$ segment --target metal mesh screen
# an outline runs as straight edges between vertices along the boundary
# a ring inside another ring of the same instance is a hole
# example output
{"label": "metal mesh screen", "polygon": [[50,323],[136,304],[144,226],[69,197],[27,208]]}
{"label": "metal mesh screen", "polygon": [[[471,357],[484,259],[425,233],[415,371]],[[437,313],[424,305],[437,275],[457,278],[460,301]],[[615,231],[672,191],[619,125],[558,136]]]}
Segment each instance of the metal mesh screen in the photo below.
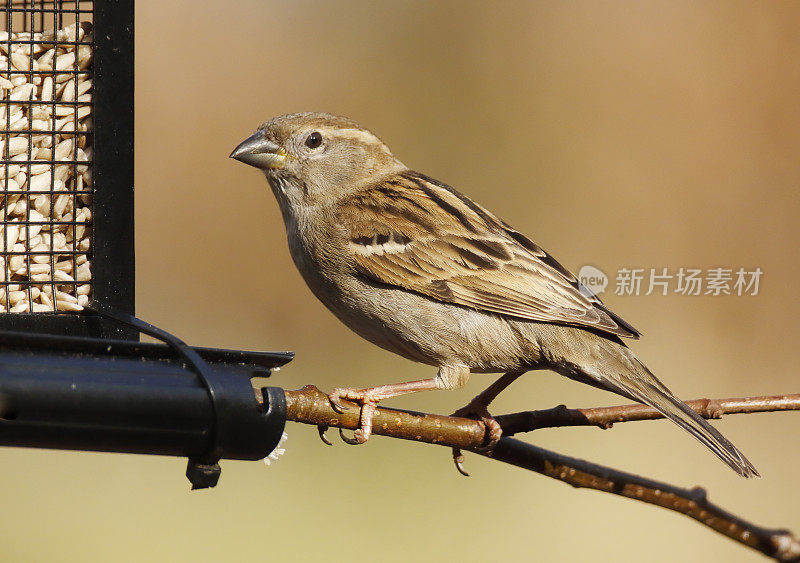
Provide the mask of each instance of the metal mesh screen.
{"label": "metal mesh screen", "polygon": [[93,7],[89,1],[59,2],[15,1],[7,0],[0,13],[0,313],[28,313],[80,311],[87,304],[92,293],[92,94],[92,29]]}

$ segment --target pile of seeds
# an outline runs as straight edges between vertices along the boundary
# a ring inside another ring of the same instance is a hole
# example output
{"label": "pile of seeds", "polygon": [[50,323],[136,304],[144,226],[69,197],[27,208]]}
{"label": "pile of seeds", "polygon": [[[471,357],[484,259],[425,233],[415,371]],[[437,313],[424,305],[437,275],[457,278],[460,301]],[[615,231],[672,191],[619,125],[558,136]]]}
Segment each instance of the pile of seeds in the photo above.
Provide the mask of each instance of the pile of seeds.
{"label": "pile of seeds", "polygon": [[88,256],[91,246],[91,179],[89,167],[91,152],[85,133],[91,129],[91,28],[87,23],[41,33],[0,33],[0,166],[0,312],[79,311],[88,303],[91,290],[91,264]]}

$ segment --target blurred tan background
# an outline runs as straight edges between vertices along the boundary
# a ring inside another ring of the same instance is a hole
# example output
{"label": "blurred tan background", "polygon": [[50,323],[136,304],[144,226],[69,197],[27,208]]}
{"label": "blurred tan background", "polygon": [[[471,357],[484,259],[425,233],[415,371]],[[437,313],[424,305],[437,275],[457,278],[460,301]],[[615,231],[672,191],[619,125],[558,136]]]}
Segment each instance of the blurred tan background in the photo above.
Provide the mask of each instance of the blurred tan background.
{"label": "blurred tan background", "polygon": [[[349,115],[374,130],[405,163],[457,187],[530,236],[573,270],[589,262],[613,275],[620,267],[759,267],[765,272],[758,297],[618,296],[606,293],[605,302],[645,334],[632,348],[682,398],[731,397],[800,391],[796,354],[800,303],[797,297],[800,202],[800,4],[792,2],[592,2],[572,3],[386,2],[142,1],[136,12],[136,145],[137,313],[196,345],[298,352],[295,360],[272,378],[285,388],[371,385],[434,376],[434,371],[377,349],[349,332],[313,298],[290,262],[278,208],[259,173],[226,157],[235,145],[270,116],[309,109]],[[188,561],[439,560],[756,561],[759,556],[674,513],[600,493],[574,490],[553,480],[468,455],[469,480],[456,474],[447,450],[377,437],[364,447],[323,447],[312,427],[288,425],[287,454],[269,468],[255,462],[226,462],[218,488],[190,494],[184,475],[185,459],[17,450],[3,451],[4,561]],[[528,438],[539,445],[685,486],[706,485],[712,500],[759,525],[800,530],[797,481],[799,412],[727,417],[715,424],[753,460],[764,479],[743,481],[682,432],[664,421],[620,425],[609,431],[585,428],[544,431]],[[531,373],[501,396],[493,411],[618,404],[617,397],[544,373]],[[490,383],[491,376],[475,376],[465,390],[398,399],[388,405],[449,413]]]}

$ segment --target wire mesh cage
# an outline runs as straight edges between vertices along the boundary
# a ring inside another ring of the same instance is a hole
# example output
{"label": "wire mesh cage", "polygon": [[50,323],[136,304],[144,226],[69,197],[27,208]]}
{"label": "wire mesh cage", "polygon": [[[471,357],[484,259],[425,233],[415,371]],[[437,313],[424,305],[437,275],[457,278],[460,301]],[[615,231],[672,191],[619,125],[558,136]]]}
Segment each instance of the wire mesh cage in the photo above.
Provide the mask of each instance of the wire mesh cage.
{"label": "wire mesh cage", "polygon": [[0,10],[0,327],[97,336],[126,336],[125,332],[107,325],[82,311],[92,303],[100,303],[133,314],[133,171],[132,167],[133,117],[133,2],[7,0]]}

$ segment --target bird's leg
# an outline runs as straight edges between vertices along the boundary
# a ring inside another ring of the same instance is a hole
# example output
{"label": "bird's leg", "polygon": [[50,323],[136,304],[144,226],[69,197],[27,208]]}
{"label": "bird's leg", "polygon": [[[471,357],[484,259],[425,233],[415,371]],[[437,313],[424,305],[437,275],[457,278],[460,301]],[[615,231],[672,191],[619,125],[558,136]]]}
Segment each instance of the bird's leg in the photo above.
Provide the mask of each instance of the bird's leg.
{"label": "bird's leg", "polygon": [[469,377],[469,369],[463,366],[442,366],[435,378],[362,389],[344,388],[336,388],[329,395],[329,400],[333,408],[339,412],[343,412],[346,408],[340,403],[340,399],[348,399],[361,404],[360,423],[360,428],[355,431],[355,440],[351,441],[346,439],[347,443],[362,444],[369,439],[372,429],[372,420],[377,405],[381,400],[389,398],[421,391],[440,389],[453,389],[465,385]]}
{"label": "bird's leg", "polygon": [[[460,416],[477,418],[483,422],[488,432],[488,442],[485,447],[490,448],[494,446],[502,435],[502,428],[488,411],[488,405],[506,388],[525,372],[520,370],[506,373],[474,398],[465,406],[454,412],[451,416]],[[459,448],[453,448],[453,459],[458,471],[463,475],[469,476],[463,466],[464,458]]]}

